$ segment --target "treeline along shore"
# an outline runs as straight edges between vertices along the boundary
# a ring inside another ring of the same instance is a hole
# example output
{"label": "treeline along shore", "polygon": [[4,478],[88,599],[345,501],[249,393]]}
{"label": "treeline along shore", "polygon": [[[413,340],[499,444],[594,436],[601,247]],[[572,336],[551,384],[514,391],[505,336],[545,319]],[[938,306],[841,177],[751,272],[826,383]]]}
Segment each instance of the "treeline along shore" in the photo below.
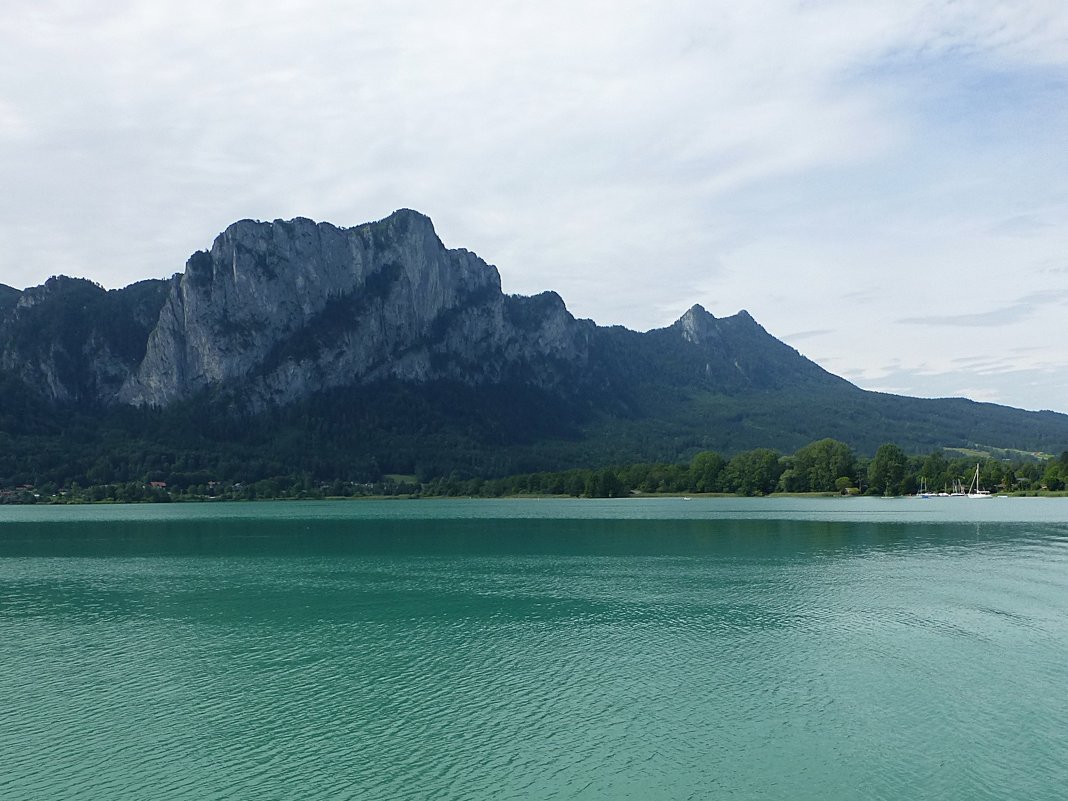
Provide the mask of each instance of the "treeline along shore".
{"label": "treeline along shore", "polygon": [[893,496],[912,495],[924,489],[933,493],[968,487],[979,466],[981,488],[1007,494],[1052,494],[1064,492],[1068,483],[1068,450],[1057,457],[1035,455],[1004,458],[938,450],[926,455],[908,455],[897,444],[883,444],[872,457],[859,456],[844,442],[821,438],[788,455],[763,447],[726,457],[711,451],[698,452],[688,463],[641,463],[624,466],[531,473],[491,479],[453,475],[421,479],[414,476],[384,476],[375,481],[321,480],[308,473],[276,475],[255,481],[235,481],[198,472],[157,471],[138,480],[81,485],[78,481],[11,484],[0,476],[0,503],[126,503],[216,500],[311,499],[373,497],[469,497],[558,496],[610,498],[664,494],[724,494],[761,497],[778,493]]}

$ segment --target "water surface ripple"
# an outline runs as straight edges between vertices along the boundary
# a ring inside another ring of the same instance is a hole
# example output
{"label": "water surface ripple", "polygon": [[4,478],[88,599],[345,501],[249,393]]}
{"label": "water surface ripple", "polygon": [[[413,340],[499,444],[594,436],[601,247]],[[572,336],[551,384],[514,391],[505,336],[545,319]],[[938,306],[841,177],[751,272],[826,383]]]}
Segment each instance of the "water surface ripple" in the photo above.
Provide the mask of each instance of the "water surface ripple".
{"label": "water surface ripple", "polygon": [[679,500],[601,504],[554,502],[232,505],[221,507],[0,511],[0,798],[25,799],[859,799],[1062,799],[1068,775],[1068,505],[988,501],[989,518],[961,501],[956,515],[915,502],[773,504]]}

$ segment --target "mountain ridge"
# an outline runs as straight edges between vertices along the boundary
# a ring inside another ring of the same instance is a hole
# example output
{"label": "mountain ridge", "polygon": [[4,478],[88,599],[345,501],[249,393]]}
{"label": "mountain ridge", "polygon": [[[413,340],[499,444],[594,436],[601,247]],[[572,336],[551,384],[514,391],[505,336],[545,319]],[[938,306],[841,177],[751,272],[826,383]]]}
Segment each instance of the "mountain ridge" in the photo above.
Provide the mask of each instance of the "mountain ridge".
{"label": "mountain ridge", "polygon": [[976,444],[1058,452],[1068,445],[1068,415],[1020,410],[959,399],[922,399],[868,392],[831,373],[770,334],[745,310],[719,319],[696,303],[671,325],[642,332],[573,317],[557,292],[526,296],[503,294],[498,269],[464,248],[446,249],[427,216],[405,208],[380,220],[347,228],[305,219],[233,222],[170,279],[150,279],[110,291],[84,279],[58,277],[22,291],[0,285],[0,378],[19,392],[103,418],[135,410],[193,409],[202,421],[236,415],[242,419],[296,420],[299,431],[328,430],[364,458],[408,468],[421,447],[433,450],[461,440],[475,469],[480,458],[503,465],[505,451],[525,466],[666,457],[712,448],[729,452],[760,445],[790,450],[829,435],[869,452],[889,439],[916,449]]}
{"label": "mountain ridge", "polygon": [[[69,362],[82,361],[98,375],[66,387],[66,371],[41,363],[41,354],[20,354],[17,318],[1,364],[9,370],[37,361],[40,375],[23,370],[24,378],[49,398],[158,407],[226,383],[245,382],[257,407],[290,402],[315,391],[388,378],[419,382],[444,378],[474,384],[516,379],[547,389],[599,373],[590,360],[595,338],[604,342],[636,336],[661,342],[674,333],[695,347],[716,352],[718,359],[704,362],[704,374],[722,386],[768,387],[787,373],[812,380],[831,375],[766,333],[747,312],[718,319],[696,304],[671,326],[642,333],[574,318],[557,292],[548,291],[534,296],[504,295],[497,269],[465,249],[445,249],[426,216],[404,208],[379,221],[344,229],[304,218],[266,223],[242,219],[217,236],[210,250],[192,254],[184,271],[167,280],[167,290],[160,303],[161,278],[106,292],[87,280],[60,276],[20,293],[14,306],[14,318],[51,314],[48,303],[67,301],[67,330],[51,332],[79,353],[66,353]],[[115,336],[102,322],[122,310],[104,309],[97,322],[78,319],[96,292],[113,302],[136,291],[146,294],[139,302],[138,328]],[[762,364],[739,362],[738,344],[744,341],[765,351]],[[142,343],[144,327],[159,312]]]}

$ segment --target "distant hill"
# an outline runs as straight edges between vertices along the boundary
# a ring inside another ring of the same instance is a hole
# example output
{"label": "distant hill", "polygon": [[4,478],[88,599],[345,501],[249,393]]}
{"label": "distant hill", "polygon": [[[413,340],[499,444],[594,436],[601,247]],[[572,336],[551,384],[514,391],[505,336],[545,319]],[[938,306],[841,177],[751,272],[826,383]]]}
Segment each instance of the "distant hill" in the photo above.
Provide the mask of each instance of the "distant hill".
{"label": "distant hill", "polygon": [[35,470],[54,476],[65,470],[122,476],[148,473],[154,461],[171,469],[184,458],[192,470],[260,473],[305,471],[314,476],[371,475],[383,471],[484,475],[657,459],[680,460],[707,448],[727,454],[762,446],[791,452],[812,440],[833,436],[868,454],[888,440],[916,453],[939,447],[994,447],[1058,453],[1068,448],[1068,416],[955,399],[927,400],[867,392],[826,371],[765,331],[746,311],[720,319],[696,305],[669,327],[642,333],[573,318],[555,292],[529,297],[502,294],[498,271],[468,251],[444,248],[428,217],[403,209],[380,221],[345,229],[304,219],[234,223],[207,250],[193,254],[182,273],[109,291],[83,279],[60,277],[21,292],[0,284],[0,436],[8,437],[8,460],[0,453],[0,481]]}

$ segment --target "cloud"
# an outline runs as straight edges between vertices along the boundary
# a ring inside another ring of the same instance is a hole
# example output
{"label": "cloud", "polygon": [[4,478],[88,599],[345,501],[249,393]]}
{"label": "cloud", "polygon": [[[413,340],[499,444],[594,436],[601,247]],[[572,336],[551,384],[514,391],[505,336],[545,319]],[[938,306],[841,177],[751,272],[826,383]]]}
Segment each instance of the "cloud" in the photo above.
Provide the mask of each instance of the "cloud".
{"label": "cloud", "polygon": [[1068,301],[1068,289],[1054,289],[1050,288],[1036,291],[1019,298],[1018,303],[1034,307],[1056,305],[1065,305]]}
{"label": "cloud", "polygon": [[[507,292],[559,291],[576,315],[643,329],[665,326],[696,301],[720,315],[748,307],[768,330],[791,331],[836,364],[885,364],[896,348],[922,352],[949,332],[1030,324],[1028,335],[1052,344],[1061,336],[1048,304],[1014,301],[1019,286],[1056,283],[1068,251],[1067,140],[1068,8],[1044,0],[1010,7],[994,0],[908,0],[863,7],[841,0],[731,4],[676,0],[549,0],[539,3],[446,0],[352,5],[338,0],[88,4],[44,0],[11,8],[0,18],[0,58],[11,79],[0,91],[0,281],[25,287],[62,271],[113,286],[172,273],[234,219],[305,216],[351,226],[407,206],[429,213],[446,245],[469,248],[498,266]],[[901,324],[923,329],[929,341],[908,339]],[[993,338],[969,346],[995,350]]]}
{"label": "cloud", "polygon": [[820,337],[835,333],[834,329],[810,329],[812,330],[800,331],[783,336],[783,340],[789,342],[795,342],[816,337]]}
{"label": "cloud", "polygon": [[1062,370],[1048,367],[1021,367],[1010,360],[992,362],[983,369],[937,371],[929,369],[915,369],[892,364],[878,374],[859,378],[858,383],[870,390],[923,397],[963,397],[1006,405],[1004,384],[1008,379],[1016,389],[1011,405],[1033,410],[1046,410],[1056,407],[1045,399],[1063,397],[1068,390],[1068,380]]}
{"label": "cloud", "polygon": [[1020,237],[1027,237],[1040,235],[1054,225],[1042,219],[1038,215],[1030,214],[1017,215],[1003,219],[990,226],[991,233]]}
{"label": "cloud", "polygon": [[908,325],[947,326],[956,327],[994,327],[1010,325],[1028,319],[1035,314],[1040,307],[1051,305],[1064,305],[1068,297],[1068,290],[1049,290],[1030,293],[1009,305],[985,312],[969,314],[924,316],[901,318],[897,322]]}
{"label": "cloud", "polygon": [[897,322],[907,325],[981,327],[992,327],[1009,325],[1025,319],[1032,314],[1033,309],[1025,304],[1014,304],[1002,308],[980,313],[955,315],[941,315],[900,318]]}

